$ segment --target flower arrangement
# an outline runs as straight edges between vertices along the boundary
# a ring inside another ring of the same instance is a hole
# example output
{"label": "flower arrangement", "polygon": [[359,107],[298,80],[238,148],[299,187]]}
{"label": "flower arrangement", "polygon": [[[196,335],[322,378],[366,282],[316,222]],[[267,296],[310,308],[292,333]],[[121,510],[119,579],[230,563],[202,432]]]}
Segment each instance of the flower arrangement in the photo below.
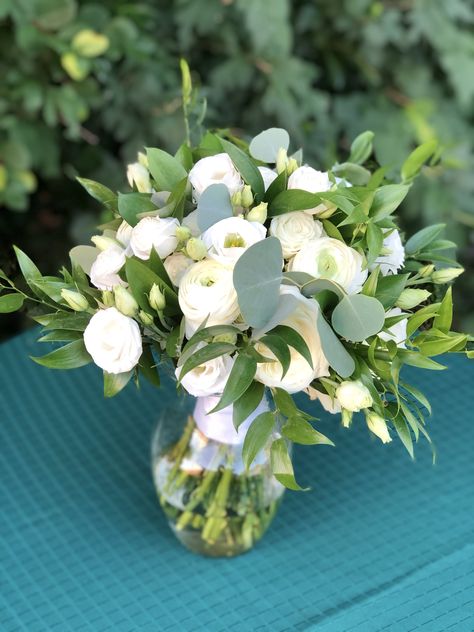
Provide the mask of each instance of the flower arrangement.
{"label": "flower arrangement", "polygon": [[[34,361],[49,368],[68,369],[94,362],[103,370],[105,396],[114,396],[132,379],[144,377],[159,387],[159,369],[165,358],[172,362],[178,385],[193,395],[214,402],[208,416],[230,410],[235,431],[255,414],[243,437],[242,460],[247,471],[271,438],[270,459],[273,476],[284,486],[299,491],[287,443],[332,444],[314,426],[315,418],[300,410],[292,395],[304,392],[318,405],[340,416],[345,427],[350,427],[355,412],[362,411],[369,431],[386,444],[397,434],[410,455],[421,432],[429,441],[424,419],[431,406],[423,394],[399,375],[404,364],[434,371],[445,367],[433,358],[447,352],[462,352],[473,358],[468,335],[452,331],[452,293],[448,284],[464,270],[445,254],[456,245],[440,237],[444,225],[428,226],[405,241],[396,221],[396,212],[424,163],[437,158],[437,148],[432,142],[420,146],[406,159],[397,182],[386,180],[387,168],[377,166],[372,157],[372,132],[366,132],[354,139],[348,159],[324,173],[304,163],[301,149],[290,155],[290,138],[284,129],[270,128],[257,135],[248,145],[226,132],[204,134],[195,148],[184,142],[173,157],[159,148],[149,148],[126,171],[132,192],[116,194],[98,182],[78,179],[88,192],[105,206],[112,218],[92,240],[95,246],[77,246],[71,252],[72,269],[62,269],[58,277],[43,276],[25,253],[15,250],[28,289],[20,289],[1,272],[0,311],[18,310],[26,300],[36,306],[31,316],[46,329],[41,341],[67,343]],[[273,405],[255,416],[267,388]]]}

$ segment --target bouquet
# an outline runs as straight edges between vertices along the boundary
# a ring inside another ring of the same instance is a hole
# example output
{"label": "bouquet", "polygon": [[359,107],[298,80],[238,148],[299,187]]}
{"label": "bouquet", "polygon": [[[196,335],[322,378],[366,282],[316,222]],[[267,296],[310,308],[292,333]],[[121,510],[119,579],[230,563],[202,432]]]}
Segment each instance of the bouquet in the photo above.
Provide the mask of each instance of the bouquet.
{"label": "bouquet", "polygon": [[[63,268],[58,276],[43,276],[26,254],[15,248],[25,287],[19,287],[1,272],[0,312],[14,311],[29,302],[32,316],[44,329],[41,342],[65,343],[35,361],[48,368],[71,369],[93,362],[103,370],[105,396],[114,396],[132,380],[144,378],[159,386],[162,367],[171,363],[178,387],[198,398],[195,415],[156,473],[162,502],[177,532],[191,527],[208,546],[220,541],[237,543],[242,551],[263,533],[274,512],[283,487],[302,490],[295,477],[289,446],[292,442],[308,445],[333,444],[317,428],[318,407],[335,414],[346,428],[361,422],[385,445],[398,436],[411,456],[420,434],[430,441],[425,418],[431,407],[423,393],[400,377],[404,364],[433,371],[445,368],[436,357],[448,351],[472,355],[469,336],[452,330],[452,296],[450,282],[464,270],[448,256],[456,244],[442,238],[443,224],[426,227],[406,240],[397,223],[396,212],[424,164],[439,157],[435,142],[420,145],[406,160],[396,181],[387,179],[387,170],[372,159],[372,132],[366,132],[354,139],[347,160],[324,172],[305,164],[301,150],[291,153],[289,135],[284,129],[272,128],[260,133],[248,144],[225,131],[205,133],[195,147],[185,141],[174,156],[158,148],[148,148],[126,172],[132,191],[117,194],[98,182],[79,178],[81,185],[108,210],[110,219],[92,239],[93,245],[72,248],[70,269]],[[211,441],[232,447],[232,455],[216,448],[203,464],[197,456]],[[301,410],[293,395],[303,392],[314,402],[314,416]]]}

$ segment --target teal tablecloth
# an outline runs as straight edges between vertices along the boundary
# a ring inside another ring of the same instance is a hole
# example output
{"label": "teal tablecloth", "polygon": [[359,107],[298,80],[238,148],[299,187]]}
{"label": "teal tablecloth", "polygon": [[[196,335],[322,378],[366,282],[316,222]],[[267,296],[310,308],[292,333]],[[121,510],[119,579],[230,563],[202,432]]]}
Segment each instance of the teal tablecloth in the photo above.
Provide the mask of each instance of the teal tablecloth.
{"label": "teal tablecloth", "polygon": [[156,391],[145,387],[138,393],[132,387],[113,400],[103,401],[98,371],[93,367],[64,373],[45,370],[29,361],[26,355],[37,352],[31,333],[0,346],[0,499],[1,629],[7,631],[188,631],[359,631],[474,631],[474,365],[461,358],[452,358],[450,372],[418,374],[417,383],[431,397],[435,410],[430,427],[439,452],[439,463],[433,468],[427,444],[419,445],[417,461],[412,463],[397,441],[385,447],[370,437],[361,419],[350,432],[339,428],[335,418],[323,417],[322,429],[335,438],[337,448],[322,447],[297,449],[297,478],[314,489],[306,494],[288,493],[274,525],[253,552],[230,561],[200,558],[182,549],[167,526],[154,495],[148,460],[149,435],[159,411],[172,395],[171,389]]}

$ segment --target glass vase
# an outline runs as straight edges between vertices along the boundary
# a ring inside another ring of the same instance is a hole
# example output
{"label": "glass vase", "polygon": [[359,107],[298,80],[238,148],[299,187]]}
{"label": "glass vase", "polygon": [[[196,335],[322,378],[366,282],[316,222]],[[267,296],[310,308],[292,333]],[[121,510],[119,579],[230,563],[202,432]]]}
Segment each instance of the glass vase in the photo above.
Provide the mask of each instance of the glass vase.
{"label": "glass vase", "polygon": [[160,502],[172,530],[183,545],[194,552],[213,557],[233,556],[246,552],[263,536],[276,513],[285,488],[273,477],[270,462],[270,444],[279,435],[273,434],[247,471],[242,460],[242,446],[248,428],[255,417],[269,408],[266,398],[248,419],[241,424],[237,433],[232,422],[232,406],[217,413],[206,414],[218,401],[220,397],[191,398],[186,396],[177,401],[175,406],[165,409],[152,438],[152,466],[154,482]]}

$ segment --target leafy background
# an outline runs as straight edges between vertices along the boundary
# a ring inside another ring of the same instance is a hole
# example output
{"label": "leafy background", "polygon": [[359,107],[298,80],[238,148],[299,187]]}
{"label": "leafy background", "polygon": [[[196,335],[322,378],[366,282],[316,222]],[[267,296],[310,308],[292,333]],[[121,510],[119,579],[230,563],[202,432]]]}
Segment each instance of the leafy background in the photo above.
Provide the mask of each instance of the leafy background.
{"label": "leafy background", "polygon": [[[468,271],[457,284],[457,308],[462,327],[474,332],[474,7],[470,0],[453,0],[443,3],[430,0],[335,0],[331,3],[294,0],[264,0],[107,0],[97,3],[75,0],[1,0],[0,11],[0,265],[8,273],[15,273],[11,247],[12,241],[28,252],[48,274],[67,260],[67,252],[74,243],[87,242],[98,219],[98,210],[75,181],[77,174],[125,189],[125,166],[145,144],[175,151],[184,133],[181,114],[179,56],[187,57],[193,71],[193,79],[207,100],[206,126],[232,126],[236,133],[249,136],[274,124],[288,129],[296,146],[304,146],[306,160],[325,169],[347,153],[352,138],[365,129],[374,130],[376,157],[396,170],[412,146],[436,137],[444,150],[441,164],[425,169],[402,208],[401,226],[409,232],[429,223],[442,221],[447,223],[447,237],[460,243],[459,258]],[[107,37],[106,48],[93,50],[79,46],[76,35],[87,28]],[[0,336],[8,336],[26,325],[23,316],[13,315],[0,320]]]}

